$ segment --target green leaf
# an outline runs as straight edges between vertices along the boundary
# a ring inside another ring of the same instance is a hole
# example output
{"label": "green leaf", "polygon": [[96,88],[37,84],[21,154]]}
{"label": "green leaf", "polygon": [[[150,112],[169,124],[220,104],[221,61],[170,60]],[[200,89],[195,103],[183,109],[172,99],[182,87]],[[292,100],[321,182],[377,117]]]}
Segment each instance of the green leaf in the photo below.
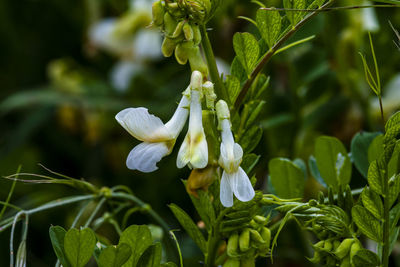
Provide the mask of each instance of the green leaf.
{"label": "green leaf", "polygon": [[332,187],[336,191],[338,191],[340,185],[346,185],[350,182],[351,176],[351,172],[352,168],[350,159],[343,144],[335,137],[322,136],[317,139],[315,147],[315,156],[318,168],[321,175],[327,185]]}
{"label": "green leaf", "polygon": [[354,221],[362,233],[365,235],[369,238],[377,242],[381,242],[382,240],[382,230],[380,221],[375,218],[367,209],[359,205],[355,205],[352,209],[352,216]]}
{"label": "green leaf", "polygon": [[230,71],[231,75],[237,77],[240,82],[242,82],[246,80],[247,76],[246,72],[241,63],[240,62],[239,58],[236,56],[233,60],[232,64],[231,65]]}
{"label": "green leaf", "polygon": [[322,5],[323,4],[324,4],[326,0],[314,0],[310,5],[308,8],[308,9],[312,9],[321,7]]}
{"label": "green leaf", "polygon": [[389,179],[389,195],[388,193],[389,207],[390,207],[394,204],[398,197],[400,193],[400,174],[393,176]]}
{"label": "green leaf", "polygon": [[253,153],[249,154],[247,154],[243,156],[243,159],[241,165],[242,169],[247,173],[250,173],[256,165],[258,162],[260,158],[261,157]]}
{"label": "green leaf", "polygon": [[381,195],[383,195],[384,183],[384,178],[378,166],[377,159],[370,164],[368,171],[368,182],[372,190]]}
{"label": "green leaf", "polygon": [[353,256],[352,261],[353,265],[356,267],[372,267],[379,266],[380,264],[380,260],[378,256],[378,255],[371,251],[366,249],[361,249]]}
{"label": "green leaf", "polygon": [[[284,0],[283,3],[284,8],[287,9],[305,9],[306,7],[306,0]],[[299,22],[300,22],[304,14],[304,11],[292,11],[286,10],[287,17],[290,22],[292,26],[294,26]]]}
{"label": "green leaf", "polygon": [[228,89],[230,101],[231,103],[235,103],[236,99],[240,92],[240,83],[239,79],[235,76],[231,75],[228,75],[226,81],[226,88]]}
{"label": "green leaf", "polygon": [[273,158],[269,163],[269,169],[271,178],[271,182],[276,191],[277,195],[282,198],[299,198],[303,197],[304,191],[304,175],[302,170],[292,162],[290,160],[283,158]]}
{"label": "green leaf", "polygon": [[319,171],[315,157],[311,155],[309,158],[308,165],[311,175],[323,186],[326,188],[328,187],[324,180],[323,179]]}
{"label": "green leaf", "polygon": [[137,264],[138,267],[158,267],[160,266],[162,251],[161,243],[158,242],[148,247],[139,259],[138,263]]}
{"label": "green leaf", "polygon": [[383,142],[384,136],[385,135],[381,134],[374,138],[374,139],[371,143],[368,149],[368,159],[369,163],[373,162],[373,161],[378,159],[383,152]]}
{"label": "green leaf", "polygon": [[255,125],[254,125],[243,134],[238,141],[238,142],[241,146],[245,154],[251,152],[258,144],[262,137],[263,132],[262,130],[259,126]]}
{"label": "green leaf", "polygon": [[351,153],[353,161],[355,165],[355,166],[362,175],[366,178],[367,176],[369,164],[368,157],[368,150],[372,141],[381,133],[375,132],[371,133],[367,132],[361,132],[356,134],[353,138],[351,142]]}
{"label": "green leaf", "polygon": [[388,177],[392,177],[393,175],[398,174],[400,173],[400,142],[398,141],[397,140],[396,145],[391,158],[388,164]]}
{"label": "green leaf", "polygon": [[203,253],[206,253],[207,249],[205,238],[196,225],[185,211],[184,211],[176,205],[174,204],[169,205],[169,206],[172,211],[179,222],[193,240],[196,243]]}
{"label": "green leaf", "polygon": [[264,39],[270,48],[275,44],[280,35],[281,29],[281,18],[280,13],[276,10],[270,11],[272,10],[259,9],[257,12],[256,18],[257,26],[263,39]]}
{"label": "green leaf", "polygon": [[69,267],[70,265],[66,258],[66,256],[64,250],[64,240],[66,232],[66,231],[63,227],[59,226],[51,226],[49,229],[49,233],[53,249],[57,257],[61,264],[65,267]]}
{"label": "green leaf", "polygon": [[240,62],[248,75],[252,72],[257,62],[259,55],[259,46],[257,40],[252,34],[244,32],[246,33],[236,33],[233,38],[233,44],[235,52]]}
{"label": "green leaf", "polygon": [[249,116],[248,117],[245,125],[245,129],[246,129],[252,126],[258,116],[262,110],[266,102],[261,100],[255,100],[245,104],[244,109],[247,109],[248,111]]}
{"label": "green leaf", "polygon": [[364,206],[374,217],[378,219],[378,220],[382,218],[383,214],[383,204],[381,199],[379,195],[373,191],[366,187],[363,191],[361,195],[362,202]]}
{"label": "green leaf", "polygon": [[90,228],[86,228],[78,230],[79,229],[72,228],[65,234],[64,243],[64,248],[66,256],[71,266],[76,267],[82,267],[86,265],[90,259],[93,253],[95,247],[96,241],[96,237],[94,233]]}
{"label": "green leaf", "polygon": [[125,243],[121,243],[117,246],[110,246],[102,250],[100,255],[98,259],[98,266],[101,267],[119,267],[123,265],[128,260],[132,253],[129,245]]}
{"label": "green leaf", "polygon": [[137,263],[139,259],[143,253],[153,242],[150,230],[149,230],[148,226],[144,225],[131,225],[123,231],[118,244],[125,243],[130,246],[132,254],[128,260],[123,266],[126,267],[136,267]]}
{"label": "green leaf", "polygon": [[393,127],[399,124],[400,124],[400,111],[398,111],[390,117],[386,123],[385,128],[386,133],[388,131]]}
{"label": "green leaf", "polygon": [[[216,218],[212,199],[211,199],[208,191],[200,190],[197,191],[198,197],[196,197],[191,194],[189,194],[190,197],[200,217],[204,222],[208,231],[212,226]],[[185,185],[186,188],[186,181],[183,181]]]}

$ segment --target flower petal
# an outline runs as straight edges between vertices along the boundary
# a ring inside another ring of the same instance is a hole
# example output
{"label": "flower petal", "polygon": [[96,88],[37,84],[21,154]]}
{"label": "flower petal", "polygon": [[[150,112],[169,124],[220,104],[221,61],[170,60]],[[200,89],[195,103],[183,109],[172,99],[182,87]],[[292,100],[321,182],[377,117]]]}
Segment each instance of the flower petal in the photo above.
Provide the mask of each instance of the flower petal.
{"label": "flower petal", "polygon": [[191,149],[191,153],[190,164],[191,164],[193,168],[198,169],[204,168],[207,166],[208,162],[208,147],[206,139],[204,132],[203,132],[197,137],[195,137],[195,140],[192,140]]}
{"label": "flower petal", "polygon": [[178,168],[183,168],[190,160],[190,139],[189,134],[188,132],[179,150],[177,157],[177,161],[176,163]]}
{"label": "flower petal", "polygon": [[240,201],[245,202],[250,201],[255,196],[255,192],[247,175],[241,167],[239,167],[238,171],[234,173],[232,173],[230,178],[231,178],[230,182],[232,186],[232,189],[235,195]]}
{"label": "flower petal", "polygon": [[242,161],[243,153],[243,151],[240,145],[236,143],[234,143],[233,147],[231,147],[225,143],[223,142],[222,141],[220,148],[220,156],[219,163],[228,173],[232,173],[237,171]]}
{"label": "flower petal", "polygon": [[233,205],[233,193],[230,182],[230,174],[228,174],[224,171],[222,175],[220,186],[220,200],[223,206],[226,207],[232,207]]}
{"label": "flower petal", "polygon": [[141,141],[150,142],[156,142],[165,141],[173,139],[173,138],[161,120],[157,117],[151,114],[149,114],[147,109],[142,107],[138,108],[128,108],[121,111],[116,115],[116,119],[130,134],[136,138]]}
{"label": "flower petal", "polygon": [[138,170],[146,173],[154,171],[158,169],[156,165],[163,157],[167,155],[172,151],[167,143],[163,142],[155,143],[149,143],[143,142],[132,149],[129,154],[126,163],[127,167],[132,170]]}

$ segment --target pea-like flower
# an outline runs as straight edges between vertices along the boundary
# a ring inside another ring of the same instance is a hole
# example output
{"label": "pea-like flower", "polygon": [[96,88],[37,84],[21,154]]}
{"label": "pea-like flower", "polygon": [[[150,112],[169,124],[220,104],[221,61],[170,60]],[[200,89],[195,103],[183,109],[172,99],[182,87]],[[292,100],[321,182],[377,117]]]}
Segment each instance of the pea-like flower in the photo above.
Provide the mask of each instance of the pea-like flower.
{"label": "pea-like flower", "polygon": [[233,133],[232,135],[229,109],[225,101],[221,100],[217,102],[216,108],[222,140],[220,148],[220,153],[219,164],[223,169],[220,187],[220,199],[223,206],[230,207],[233,205],[233,194],[242,202],[250,201],[255,196],[255,192],[247,175],[244,170],[240,166],[243,155],[243,151],[240,145],[234,142]]}
{"label": "pea-like flower", "polygon": [[142,171],[143,172],[151,172],[159,169],[156,165],[163,157],[169,155],[172,151],[175,141],[185,124],[189,113],[190,95],[190,91],[186,90],[172,118],[165,124],[161,120],[161,119],[149,113],[147,109],[142,107],[136,108],[128,108],[121,111],[116,115],[116,120],[135,138],[143,142],[133,148],[130,152],[127,159],[126,164],[129,169]]}
{"label": "pea-like flower", "polygon": [[182,168],[187,164],[191,167],[196,169],[205,168],[208,163],[208,148],[203,126],[202,121],[202,109],[201,105],[202,91],[202,84],[203,79],[202,75],[199,71],[195,71],[192,73],[190,86],[191,90],[191,98],[190,109],[189,128],[187,134],[181,147],[178,153],[177,160],[177,167]]}

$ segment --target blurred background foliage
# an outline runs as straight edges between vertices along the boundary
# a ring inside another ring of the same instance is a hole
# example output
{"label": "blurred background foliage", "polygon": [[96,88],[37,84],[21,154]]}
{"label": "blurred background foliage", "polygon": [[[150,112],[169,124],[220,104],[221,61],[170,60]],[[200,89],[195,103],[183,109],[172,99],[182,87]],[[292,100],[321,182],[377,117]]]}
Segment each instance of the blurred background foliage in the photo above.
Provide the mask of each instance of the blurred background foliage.
{"label": "blurred background foliage", "polygon": [[[178,170],[175,165],[176,151],[159,163],[159,169],[150,175],[128,170],[125,165],[126,155],[138,142],[119,126],[114,118],[116,113],[126,107],[144,106],[165,121],[170,117],[190,77],[188,66],[178,65],[174,59],[160,57],[158,38],[154,37],[138,40],[143,31],[153,31],[145,27],[150,21],[149,10],[140,14],[138,2],[125,0],[2,0],[0,4],[0,176],[14,174],[20,164],[23,172],[45,173],[38,163],[60,173],[77,178],[81,177],[99,186],[128,185],[138,197],[146,201],[172,225],[179,227],[166,205],[174,202],[196,217],[181,180],[187,179],[189,169]],[[359,51],[372,60],[367,31],[371,31],[380,68],[386,117],[400,107],[400,52],[393,42],[397,38],[388,23],[389,19],[395,28],[400,29],[400,13],[398,8],[377,8],[326,12],[316,17],[298,32],[290,41],[316,34],[315,40],[291,49],[273,58],[263,72],[271,78],[269,87],[263,97],[267,104],[258,120],[264,131],[263,137],[255,152],[263,156],[257,166],[257,188],[267,190],[268,160],[278,156],[307,159],[314,149],[315,138],[321,134],[337,136],[349,147],[351,138],[359,131],[377,131],[382,129],[377,101],[366,83]],[[227,76],[233,56],[232,37],[236,31],[248,31],[260,36],[253,24],[237,16],[254,17],[258,6],[250,1],[226,0],[208,26],[210,38],[222,72]],[[43,213],[31,219],[28,241],[28,261],[30,266],[50,266],[55,260],[48,235],[49,225],[66,225],[71,223],[73,207]],[[61,196],[78,193],[64,186],[18,184],[11,202],[21,207],[27,208]],[[302,234],[289,228],[281,237],[276,255],[289,266],[308,266],[300,242],[294,242],[293,235]],[[101,38],[106,36],[105,32],[96,33],[93,29],[107,18],[119,18],[121,32],[117,44],[109,44]],[[182,232],[178,233],[187,266],[195,266],[200,256],[199,252]],[[7,264],[9,231],[0,234],[0,266]],[[315,196],[321,186],[309,177],[304,199]],[[1,179],[0,184],[0,200],[5,199],[11,186],[11,181]],[[364,186],[366,182],[355,169],[352,181],[353,188]],[[368,1],[341,0],[335,6],[368,4]],[[135,214],[130,223],[149,223],[146,217]],[[265,0],[265,5],[281,7],[281,0]],[[144,48],[155,47],[153,54]],[[109,229],[101,229],[106,236]],[[285,265],[277,261],[276,266]]]}

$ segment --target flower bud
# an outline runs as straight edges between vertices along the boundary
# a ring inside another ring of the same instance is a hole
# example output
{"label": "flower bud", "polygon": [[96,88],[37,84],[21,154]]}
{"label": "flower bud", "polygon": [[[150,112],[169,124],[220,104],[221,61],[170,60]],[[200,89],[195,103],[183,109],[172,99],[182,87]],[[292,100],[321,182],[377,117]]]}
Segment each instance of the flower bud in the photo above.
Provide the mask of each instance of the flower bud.
{"label": "flower bud", "polygon": [[314,255],[313,258],[310,259],[309,257],[309,261],[311,261],[313,263],[317,264],[321,262],[322,258],[322,256],[320,252],[318,251],[314,251]]}
{"label": "flower bud", "polygon": [[230,120],[230,112],[227,103],[223,100],[219,100],[216,105],[216,109],[218,120],[221,121],[226,119]]}
{"label": "flower bud", "polygon": [[261,235],[263,239],[268,246],[268,249],[270,244],[271,238],[271,232],[269,228],[265,227],[264,226],[261,230]]}
{"label": "flower bud", "polygon": [[267,223],[267,218],[264,217],[259,215],[255,215],[257,216],[254,216],[254,220],[258,223],[264,225]]}
{"label": "flower bud", "polygon": [[351,267],[350,258],[349,254],[347,257],[346,255],[345,259],[344,257],[340,265],[340,267]]}
{"label": "flower bud", "polygon": [[229,258],[228,258],[223,265],[223,267],[240,267],[240,261],[239,259]]}
{"label": "flower bud", "polygon": [[194,33],[192,28],[190,24],[189,23],[185,23],[183,26],[183,29],[182,29],[186,40],[188,41],[192,41],[194,37]]}
{"label": "flower bud", "polygon": [[362,249],[362,247],[359,241],[358,240],[354,242],[351,247],[350,252],[350,261],[352,262],[353,257],[355,256],[358,251]]}
{"label": "flower bud", "polygon": [[250,235],[251,239],[252,240],[257,243],[260,244],[260,243],[263,244],[265,243],[264,239],[262,237],[259,232],[253,229],[248,230],[250,231]]}
{"label": "flower bud", "polygon": [[184,22],[183,20],[179,22],[176,27],[172,35],[172,38],[176,38],[180,36],[182,34],[183,28],[185,24],[185,20]]}
{"label": "flower bud", "polygon": [[324,250],[327,250],[325,251],[330,252],[333,248],[333,243],[329,240],[325,240],[324,246]]}
{"label": "flower bud", "polygon": [[206,98],[206,105],[208,109],[214,109],[214,104],[217,97],[214,91],[214,86],[212,82],[208,81],[203,84],[203,92]]}
{"label": "flower bud", "polygon": [[170,37],[173,35],[177,27],[178,23],[175,19],[175,18],[171,16],[167,11],[164,16],[164,30],[167,36]]}
{"label": "flower bud", "polygon": [[200,50],[198,46],[194,46],[194,48],[190,51],[192,52],[189,58],[189,62],[191,67],[191,70],[194,71],[196,70],[200,72],[205,76],[209,75],[208,74],[208,68],[204,61],[202,56],[200,52]]}
{"label": "flower bud", "polygon": [[227,245],[227,254],[232,257],[237,256],[238,252],[239,238],[239,236],[236,232],[229,237]]}
{"label": "flower bud", "polygon": [[335,251],[335,255],[340,259],[342,259],[347,255],[349,254],[350,250],[351,247],[354,242],[354,239],[352,238],[348,238],[344,240],[343,240],[339,246]]}
{"label": "flower bud", "polygon": [[161,1],[158,1],[153,3],[152,8],[153,24],[157,26],[161,26],[163,24],[164,20],[164,8]]}
{"label": "flower bud", "polygon": [[192,25],[192,28],[191,26],[193,33],[193,40],[195,45],[199,45],[202,39],[202,38],[199,26],[197,25]]}
{"label": "flower bud", "polygon": [[186,64],[191,52],[190,50],[193,49],[193,45],[192,42],[182,42],[178,44],[175,49],[175,57],[178,63],[182,65]]}
{"label": "flower bud", "polygon": [[161,48],[162,52],[165,57],[170,57],[173,53],[175,49],[176,45],[176,42],[173,40],[167,37],[165,37]]}
{"label": "flower bud", "polygon": [[242,252],[246,252],[250,247],[250,229],[246,228],[241,232],[239,239],[239,243],[240,251]]}

